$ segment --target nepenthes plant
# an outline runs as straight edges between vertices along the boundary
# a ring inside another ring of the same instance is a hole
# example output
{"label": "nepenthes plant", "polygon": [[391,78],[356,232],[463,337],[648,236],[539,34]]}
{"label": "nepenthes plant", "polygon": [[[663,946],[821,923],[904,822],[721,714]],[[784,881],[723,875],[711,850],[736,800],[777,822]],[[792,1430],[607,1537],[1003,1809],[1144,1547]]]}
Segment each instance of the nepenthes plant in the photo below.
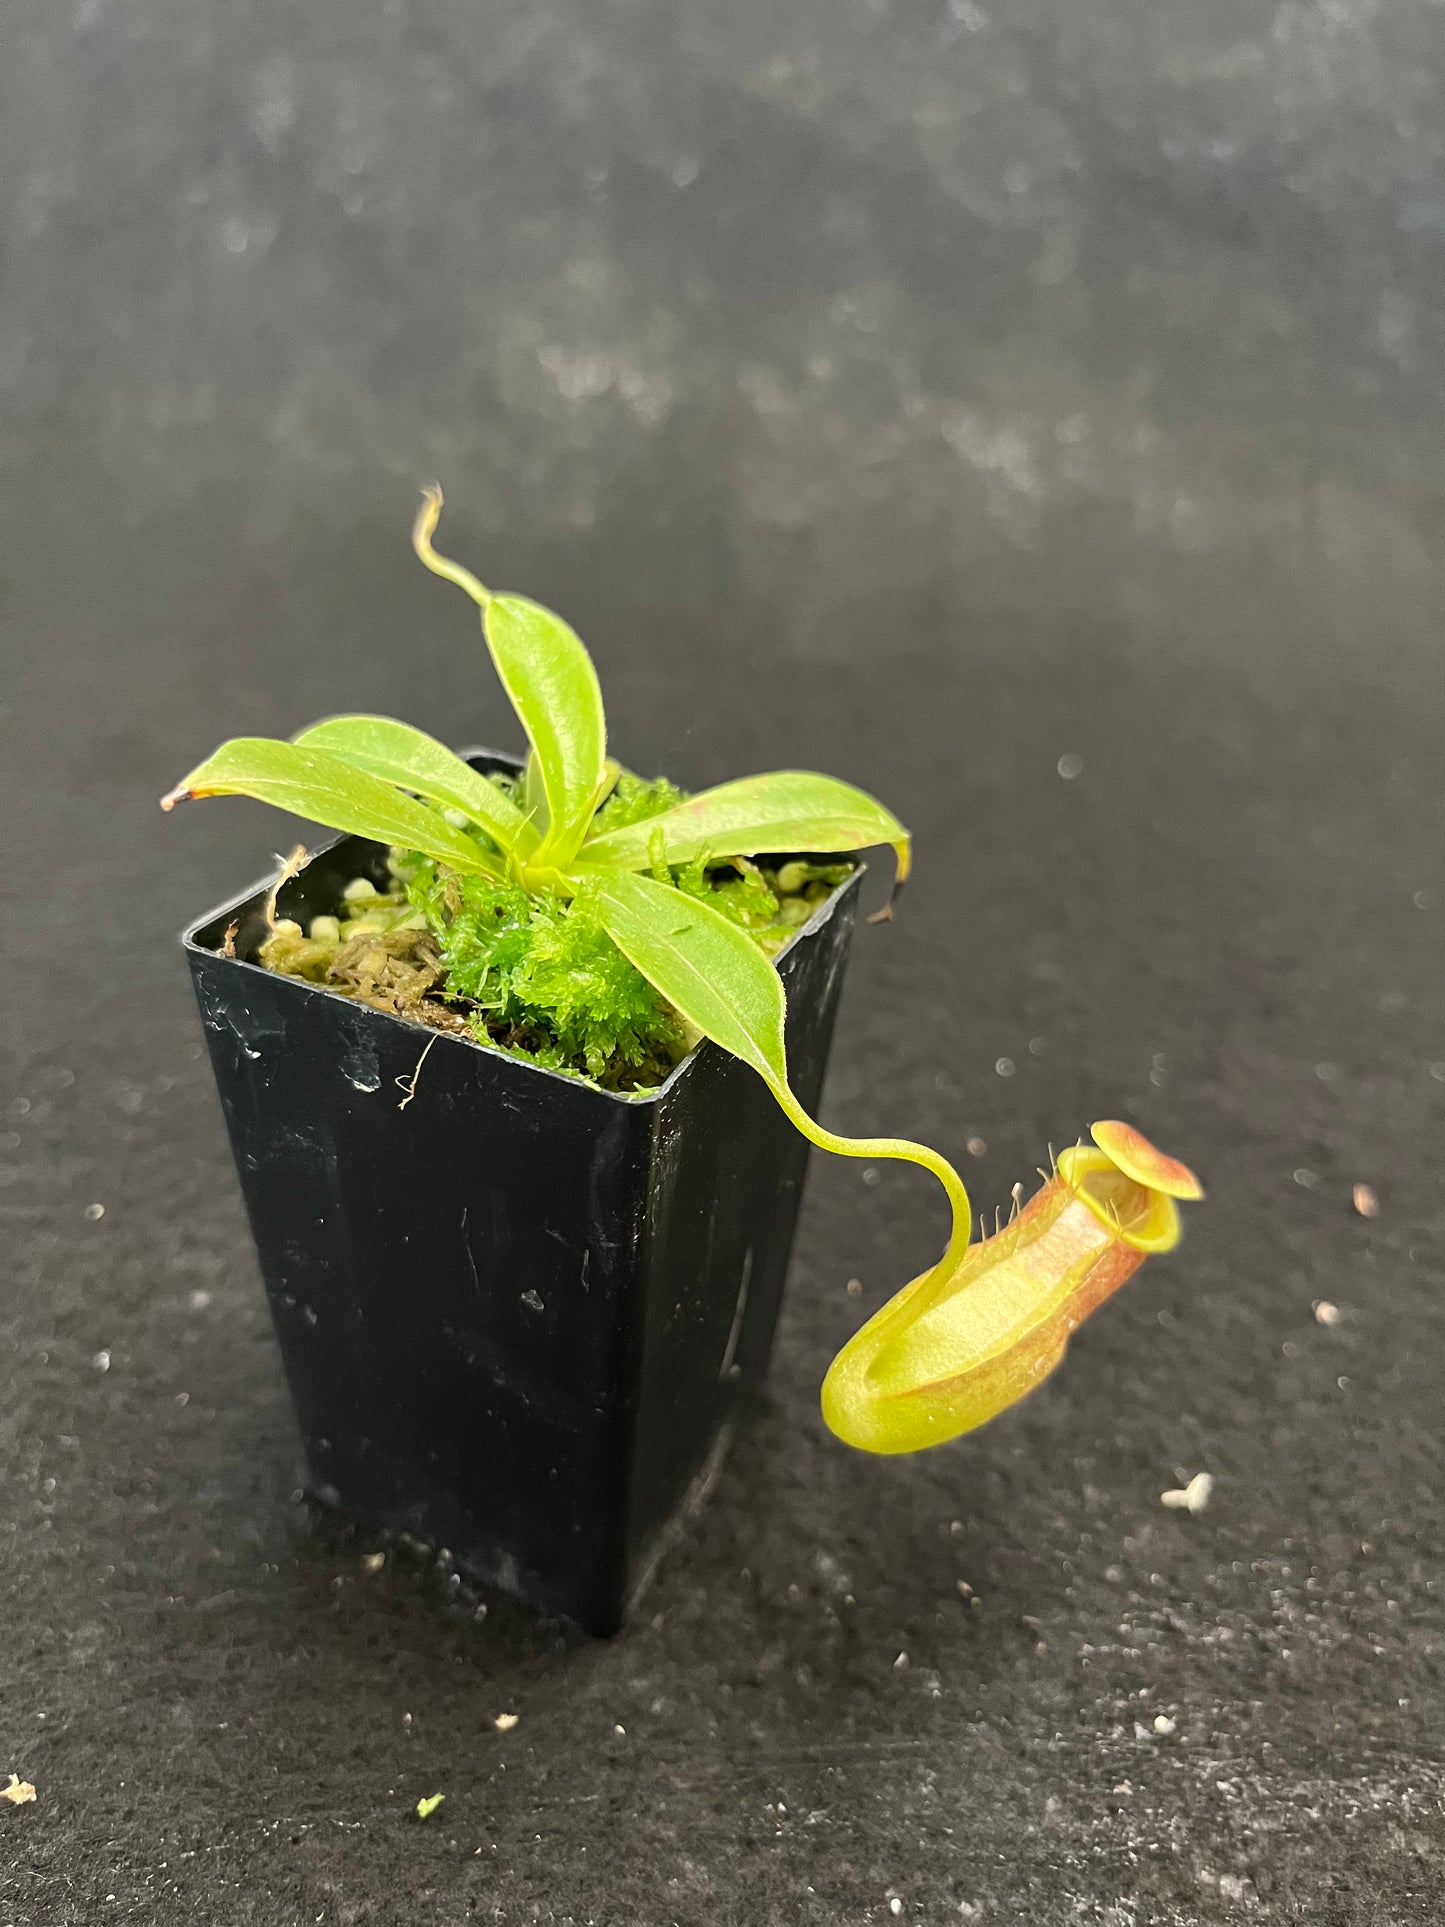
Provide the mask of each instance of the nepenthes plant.
{"label": "nepenthes plant", "polygon": [[[687,798],[667,784],[643,785],[608,758],[601,688],[584,644],[561,618],[526,597],[495,592],[432,546],[442,494],[429,488],[413,532],[417,556],[476,602],[490,655],[531,745],[523,777],[515,785],[487,778],[426,733],[385,716],[341,715],[318,723],[292,740],[234,738],[187,776],[162,802],[239,793],[390,848],[397,893],[383,901],[359,878],[354,918],[315,918],[311,934],[277,924],[261,961],[305,975],[331,968],[347,929],[381,937],[389,1007],[405,1012],[409,978],[430,986],[444,961],[450,992],[464,991],[488,1022],[478,1041],[496,1041],[499,1010],[537,1061],[587,1076],[624,1060],[642,1078],[705,1036],[755,1070],[800,1134],[822,1149],[853,1158],[911,1161],[939,1180],[952,1208],[952,1231],[940,1261],[904,1288],[845,1345],[826,1376],[821,1400],[827,1425],[848,1444],[877,1453],[910,1452],[976,1429],[1031,1390],[1060,1362],[1070,1333],[1152,1253],[1170,1249],[1180,1235],[1175,1200],[1202,1196],[1194,1175],[1121,1122],[1094,1125],[1094,1147],[1065,1151],[1039,1194],[1001,1230],[973,1246],[970,1198],[954,1166],[930,1147],[900,1138],[839,1136],[807,1114],[790,1087],[785,1044],[785,994],[773,957],[832,872],[805,860],[890,845],[896,856],[895,896],[910,867],[910,834],[869,794],[828,775],[789,770],[740,779]],[[515,1021],[545,1004],[547,1046]],[[770,851],[788,855],[766,874],[753,860]],[[408,962],[413,937],[441,947]]]}

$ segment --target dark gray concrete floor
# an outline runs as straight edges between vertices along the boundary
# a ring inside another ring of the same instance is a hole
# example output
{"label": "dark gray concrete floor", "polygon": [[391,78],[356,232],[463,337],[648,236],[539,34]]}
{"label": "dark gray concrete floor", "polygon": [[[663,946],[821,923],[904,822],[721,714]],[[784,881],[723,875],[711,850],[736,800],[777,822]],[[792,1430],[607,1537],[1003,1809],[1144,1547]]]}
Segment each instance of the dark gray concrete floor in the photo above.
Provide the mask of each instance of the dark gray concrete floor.
{"label": "dark gray concrete floor", "polygon": [[[1445,13],[1424,4],[846,4],[250,4],[15,0],[0,62],[0,162],[9,191],[0,266],[0,769],[13,870],[3,932],[0,1766],[37,1784],[34,1805],[0,1812],[0,1927],[149,1923],[940,1923],[1431,1923],[1442,1916],[1442,1016],[1442,419],[1445,415]],[[224,734],[291,730],[339,706],[395,710],[453,739],[514,740],[463,608],[407,556],[416,482],[448,485],[456,550],[569,614],[595,648],[622,756],[691,784],[786,762],[827,767],[881,792],[919,834],[919,873],[898,922],[859,941],[826,1106],[836,1126],[923,1135],[962,1158],[985,1208],[1096,1115],[1127,1114],[1200,1169],[1211,1191],[1185,1239],[1082,1332],[1062,1373],[994,1428],[922,1459],[863,1461],[822,1431],[815,1390],[834,1347],[934,1250],[943,1224],[921,1177],[816,1164],[766,1411],[624,1638],[606,1647],[455,1611],[423,1569],[363,1570],[363,1546],[314,1536],[298,1503],[296,1442],[173,931],[289,840],[281,820],[238,802],[162,819],[153,799]],[[1201,1468],[1218,1482],[1201,1517],[1165,1511],[1158,1493]]]}

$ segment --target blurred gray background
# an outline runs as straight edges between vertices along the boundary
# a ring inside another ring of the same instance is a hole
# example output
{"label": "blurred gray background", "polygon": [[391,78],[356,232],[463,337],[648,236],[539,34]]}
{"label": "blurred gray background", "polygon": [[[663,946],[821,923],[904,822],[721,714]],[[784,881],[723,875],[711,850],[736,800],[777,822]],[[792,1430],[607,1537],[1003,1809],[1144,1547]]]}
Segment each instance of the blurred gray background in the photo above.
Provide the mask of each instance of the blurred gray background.
{"label": "blurred gray background", "polygon": [[[1427,1924],[1441,1915],[1441,1231],[1442,430],[1445,406],[1445,10],[1433,0],[588,1],[10,0],[0,24],[0,773],[13,865],[1,944],[1,1614],[0,1762],[41,1789],[0,1826],[4,1923],[747,1923],[931,1922]],[[409,557],[418,484],[446,486],[442,546],[567,614],[597,656],[620,756],[691,785],[781,763],[825,767],[879,791],[919,835],[919,871],[896,924],[859,940],[826,1103],[834,1125],[925,1136],[964,1161],[983,1210],[1096,1115],[1129,1114],[1207,1179],[1184,1245],[1082,1332],[1064,1372],[995,1428],[922,1460],[862,1462],[822,1433],[816,1383],[856,1320],[932,1256],[943,1225],[917,1179],[815,1166],[768,1410],[626,1638],[608,1648],[453,1617],[424,1570],[365,1574],[359,1548],[315,1540],[295,1499],[297,1447],[173,932],[294,839],[258,806],[215,802],[162,819],[154,799],[227,734],[291,731],[337,707],[393,710],[455,742],[517,743],[466,605]],[[1208,1515],[1167,1514],[1157,1494],[1203,1468],[1218,1479]],[[406,1815],[435,1790],[449,1802],[424,1830]]]}
{"label": "blurred gray background", "polygon": [[1360,0],[1285,5],[812,0],[773,4],[371,4],[335,7],[13,0],[0,75],[0,148],[8,190],[0,350],[11,573],[25,579],[38,521],[65,520],[75,589],[98,611],[115,609],[117,564],[144,577],[147,597],[180,592],[187,548],[204,540],[206,567],[363,575],[403,532],[418,477],[441,477],[475,548],[617,626],[659,605],[748,612],[775,650],[826,662],[858,644],[979,646],[969,627],[1001,607],[1057,628],[1062,610],[1161,654],[1301,650],[1368,663],[1437,627],[1445,190],[1441,7]]}

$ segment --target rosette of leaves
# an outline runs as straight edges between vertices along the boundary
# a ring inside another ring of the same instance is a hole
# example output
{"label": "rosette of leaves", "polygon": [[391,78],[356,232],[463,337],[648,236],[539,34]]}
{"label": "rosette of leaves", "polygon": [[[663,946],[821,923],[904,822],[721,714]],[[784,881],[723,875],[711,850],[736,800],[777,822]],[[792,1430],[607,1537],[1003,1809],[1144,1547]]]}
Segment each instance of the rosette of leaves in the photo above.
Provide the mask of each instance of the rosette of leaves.
{"label": "rosette of leaves", "polygon": [[788,770],[734,780],[657,810],[650,795],[635,814],[615,792],[621,772],[607,754],[605,714],[597,674],[582,641],[560,617],[526,597],[494,592],[431,546],[442,494],[430,488],[416,522],[413,545],[424,563],[476,601],[487,648],[531,746],[516,792],[487,779],[431,736],[399,720],[371,715],[341,715],[319,722],[290,741],[251,737],[230,740],[182,780],[163,803],[222,794],[246,794],[323,825],[417,853],[467,889],[494,888],[500,906],[522,895],[550,904],[576,904],[690,1028],[751,1063],[815,1142],[827,1135],[802,1116],[788,1085],[783,1043],[784,992],[765,944],[695,885],[702,864],[766,851],[833,854],[889,844],[896,853],[899,884],[910,866],[910,835],[893,814],[865,792],[826,774]]}

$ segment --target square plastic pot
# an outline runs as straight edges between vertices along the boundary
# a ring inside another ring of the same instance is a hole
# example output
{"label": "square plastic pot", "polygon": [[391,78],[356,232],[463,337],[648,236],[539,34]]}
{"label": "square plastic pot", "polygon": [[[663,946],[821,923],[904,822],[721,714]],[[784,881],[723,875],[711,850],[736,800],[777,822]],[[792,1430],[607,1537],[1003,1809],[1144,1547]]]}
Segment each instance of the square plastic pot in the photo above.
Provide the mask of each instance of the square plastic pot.
{"label": "square plastic pot", "polygon": [[[264,933],[265,885],[207,915],[183,937],[316,1499],[364,1525],[445,1549],[468,1577],[601,1635],[617,1630],[677,1518],[711,1475],[741,1398],[765,1379],[809,1152],[754,1072],[705,1042],[653,1093],[621,1097],[246,962]],[[782,957],[792,1082],[804,1106],[816,1108],[855,912],[861,867],[819,908]],[[358,873],[384,879],[384,850],[349,837],[324,848],[281,894],[280,913],[302,920],[334,908],[341,885]],[[475,751],[476,768],[515,770],[513,759]],[[225,932],[234,923],[236,956],[223,955]]]}

